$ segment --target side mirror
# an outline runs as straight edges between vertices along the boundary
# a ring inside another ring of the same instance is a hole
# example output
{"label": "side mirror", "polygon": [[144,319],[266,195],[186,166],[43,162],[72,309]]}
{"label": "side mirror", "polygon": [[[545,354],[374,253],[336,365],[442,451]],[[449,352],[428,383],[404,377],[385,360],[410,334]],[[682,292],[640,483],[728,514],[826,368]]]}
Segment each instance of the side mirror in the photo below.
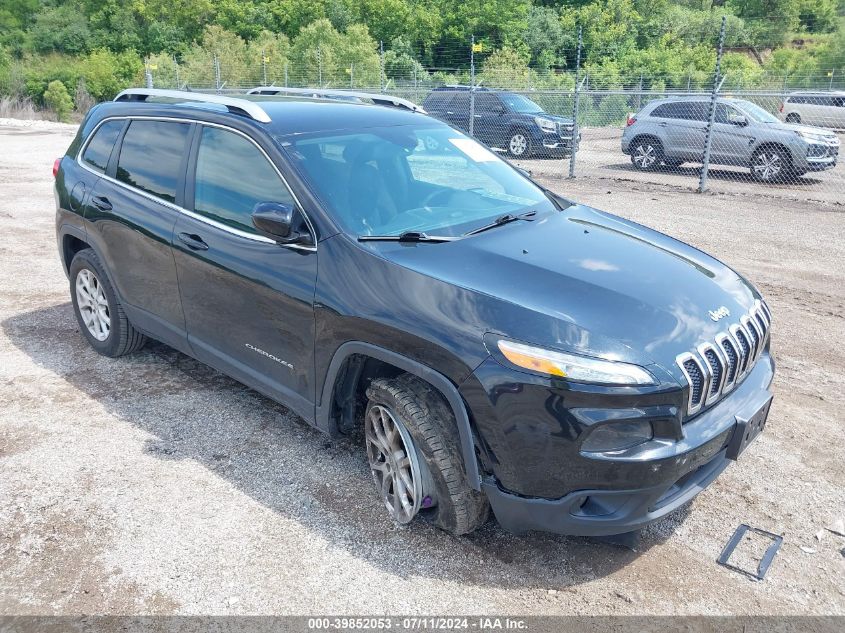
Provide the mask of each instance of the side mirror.
{"label": "side mirror", "polygon": [[730,117],[730,123],[737,126],[742,127],[746,126],[748,123],[747,118],[742,115],[737,116]]}
{"label": "side mirror", "polygon": [[291,244],[305,242],[308,234],[303,234],[293,229],[296,215],[296,211],[292,205],[273,202],[259,202],[255,206],[251,215],[254,227],[262,234],[281,244]]}
{"label": "side mirror", "polygon": [[493,106],[492,111],[497,114],[501,115],[505,114],[506,110],[505,109],[502,105],[497,105]]}

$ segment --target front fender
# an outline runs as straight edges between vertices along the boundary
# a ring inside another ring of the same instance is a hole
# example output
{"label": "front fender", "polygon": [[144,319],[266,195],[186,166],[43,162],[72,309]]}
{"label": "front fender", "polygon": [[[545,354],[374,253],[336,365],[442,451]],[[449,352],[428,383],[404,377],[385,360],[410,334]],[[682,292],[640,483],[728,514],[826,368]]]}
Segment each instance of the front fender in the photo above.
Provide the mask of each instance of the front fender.
{"label": "front fender", "polygon": [[455,418],[461,445],[461,451],[468,484],[475,490],[481,490],[481,479],[475,451],[473,435],[466,407],[455,385],[441,373],[423,364],[397,353],[372,344],[360,341],[349,341],[340,346],[336,351],[329,366],[320,396],[316,406],[316,426],[322,430],[331,433],[335,422],[330,419],[331,405],[333,398],[333,390],[338,373],[346,360],[353,355],[362,355],[377,359],[390,364],[404,371],[415,375],[432,385],[446,398]]}

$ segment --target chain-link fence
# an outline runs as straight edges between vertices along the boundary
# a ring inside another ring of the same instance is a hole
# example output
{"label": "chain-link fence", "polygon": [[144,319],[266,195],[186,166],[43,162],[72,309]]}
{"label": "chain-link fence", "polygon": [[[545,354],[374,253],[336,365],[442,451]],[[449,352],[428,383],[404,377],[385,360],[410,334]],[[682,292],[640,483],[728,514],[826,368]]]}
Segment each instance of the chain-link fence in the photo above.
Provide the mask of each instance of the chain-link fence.
{"label": "chain-link fence", "polygon": [[713,46],[713,70],[682,73],[654,69],[632,75],[581,66],[585,58],[580,28],[573,42],[570,68],[538,71],[504,55],[493,65],[490,60],[477,71],[476,53],[481,47],[472,40],[464,50],[468,63],[465,67],[425,68],[408,58],[400,63],[380,46],[376,55],[357,60],[340,58],[316,46],[307,62],[296,66],[285,59],[270,60],[263,52],[260,61],[231,68],[214,53],[184,69],[175,61],[147,65],[146,80],[148,86],[238,93],[259,85],[364,90],[398,96],[422,105],[428,113],[479,139],[537,177],[554,178],[624,179],[703,191],[710,190],[813,199],[833,203],[845,202],[845,176],[838,159],[845,122],[845,73],[787,74],[758,73],[752,85],[722,65],[726,32],[724,19]]}

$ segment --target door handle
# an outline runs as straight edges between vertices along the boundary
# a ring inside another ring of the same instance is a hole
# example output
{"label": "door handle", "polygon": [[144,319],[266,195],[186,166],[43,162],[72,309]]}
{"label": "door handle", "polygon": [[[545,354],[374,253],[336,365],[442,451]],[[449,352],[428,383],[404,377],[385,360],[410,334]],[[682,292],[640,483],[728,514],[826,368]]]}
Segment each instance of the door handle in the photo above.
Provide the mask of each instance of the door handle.
{"label": "door handle", "polygon": [[106,196],[96,196],[92,198],[92,204],[98,209],[102,211],[109,211],[114,208]]}
{"label": "door handle", "polygon": [[668,124],[665,122],[661,122],[657,124],[661,127],[667,127]]}
{"label": "door handle", "polygon": [[178,239],[193,250],[208,250],[209,246],[198,235],[185,233],[178,233]]}

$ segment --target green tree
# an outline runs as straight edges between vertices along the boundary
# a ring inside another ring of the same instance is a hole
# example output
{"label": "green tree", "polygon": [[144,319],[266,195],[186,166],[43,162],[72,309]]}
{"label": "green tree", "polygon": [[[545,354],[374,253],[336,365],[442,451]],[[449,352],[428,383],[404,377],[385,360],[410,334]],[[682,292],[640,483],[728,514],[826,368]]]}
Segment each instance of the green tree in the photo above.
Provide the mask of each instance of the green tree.
{"label": "green tree", "polygon": [[[140,83],[142,77],[143,65],[139,55],[132,50],[116,53],[106,49],[98,49],[93,51],[79,63],[79,76],[85,81],[86,89],[97,101],[110,100],[119,92],[133,84]],[[75,88],[75,83],[70,85]]]}
{"label": "green tree", "polygon": [[412,81],[425,82],[428,78],[428,73],[415,57],[409,41],[401,36],[394,39],[385,53],[384,58],[385,74],[387,78],[396,81]]}
{"label": "green tree", "polygon": [[267,78],[267,83],[271,84],[282,85],[284,81],[285,68],[289,66],[290,40],[284,35],[278,35],[266,30],[260,33],[255,39],[248,43],[246,52],[248,65],[254,70],[251,74],[254,83],[264,83],[264,68],[266,64]]}
{"label": "green tree", "polygon": [[772,47],[782,45],[787,33],[798,28],[800,23],[800,0],[727,0],[725,4],[730,9],[739,17],[744,19],[753,44],[759,47]]}
{"label": "green tree", "polygon": [[53,7],[45,7],[36,16],[35,23],[29,33],[34,50],[40,52],[60,52],[70,54],[75,54],[87,52],[91,36],[86,17],[70,4]]}
{"label": "green tree", "polygon": [[837,0],[799,0],[798,13],[800,23],[803,28],[812,33],[826,33],[836,30],[838,19],[838,11]]}
{"label": "green tree", "polygon": [[107,48],[113,51],[122,51],[130,49],[139,50],[144,50],[143,28],[138,15],[134,10],[131,3],[122,2],[118,0],[101,0],[97,10],[92,13],[89,18],[93,48]]}
{"label": "green tree", "polygon": [[4,0],[0,5],[0,46],[6,46],[16,53],[21,53],[26,39],[26,28],[32,21],[34,16],[41,6],[39,0]]}
{"label": "green tree", "polygon": [[43,98],[46,105],[56,113],[58,120],[62,121],[66,121],[68,116],[73,109],[74,105],[65,85],[61,81],[55,80],[50,82],[47,89],[43,94]]}
{"label": "green tree", "polygon": [[528,56],[513,48],[505,47],[492,52],[484,62],[483,70],[479,77],[480,82],[486,86],[508,89],[523,90],[530,89],[535,73],[528,67]]}
{"label": "green tree", "polygon": [[553,66],[566,66],[566,61],[562,49],[567,39],[564,33],[559,14],[551,7],[533,6],[529,14],[524,39],[531,53],[532,61],[537,68],[547,69]]}
{"label": "green tree", "polygon": [[376,42],[372,39],[365,25],[352,25],[344,35],[336,30],[328,19],[323,18],[315,21],[303,28],[293,42],[290,52],[292,80],[303,85],[346,86],[353,82],[357,86],[379,86],[380,65]]}
{"label": "green tree", "polygon": [[247,43],[239,36],[216,25],[207,27],[203,35],[202,43],[193,45],[183,57],[184,81],[193,86],[213,86],[215,82],[214,56],[219,60],[221,83],[225,83],[228,87],[236,87],[245,82],[249,71],[255,72],[261,60],[250,60],[247,51]]}

